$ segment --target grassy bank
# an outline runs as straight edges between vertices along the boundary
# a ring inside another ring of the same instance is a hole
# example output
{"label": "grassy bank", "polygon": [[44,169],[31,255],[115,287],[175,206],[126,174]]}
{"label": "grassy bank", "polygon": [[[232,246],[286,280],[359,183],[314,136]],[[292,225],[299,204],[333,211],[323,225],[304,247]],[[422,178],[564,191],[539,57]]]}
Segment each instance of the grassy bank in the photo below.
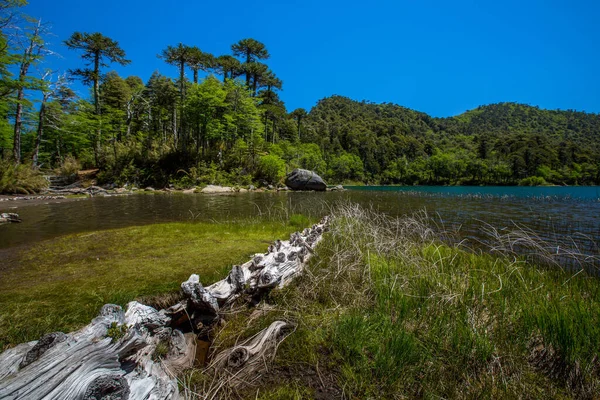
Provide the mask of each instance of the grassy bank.
{"label": "grassy bank", "polygon": [[109,303],[124,304],[143,295],[146,302],[153,302],[151,296],[178,292],[180,283],[188,278],[191,273],[199,273],[204,284],[209,284],[227,275],[232,264],[245,262],[252,253],[263,252],[274,239],[288,237],[291,232],[302,228],[309,223],[307,218],[296,216],[287,223],[257,220],[223,223],[168,223],[72,235],[43,242],[24,250],[0,270],[0,351],[10,345],[37,339],[43,334],[54,331],[72,331],[90,322],[102,305]]}
{"label": "grassy bank", "polygon": [[[247,391],[231,393],[232,398],[292,399],[303,398],[594,398],[600,391],[600,363],[598,358],[600,338],[600,281],[583,272],[577,274],[539,266],[511,257],[478,254],[440,244],[426,224],[415,218],[391,219],[349,206],[333,219],[332,227],[306,274],[291,286],[271,294],[262,317],[248,320],[251,310],[230,315],[214,342],[214,349],[231,346],[241,338],[248,337],[278,318],[292,322],[298,327],[280,346],[273,367]],[[186,377],[187,385],[198,393],[206,392],[208,387],[201,371],[190,371]]]}

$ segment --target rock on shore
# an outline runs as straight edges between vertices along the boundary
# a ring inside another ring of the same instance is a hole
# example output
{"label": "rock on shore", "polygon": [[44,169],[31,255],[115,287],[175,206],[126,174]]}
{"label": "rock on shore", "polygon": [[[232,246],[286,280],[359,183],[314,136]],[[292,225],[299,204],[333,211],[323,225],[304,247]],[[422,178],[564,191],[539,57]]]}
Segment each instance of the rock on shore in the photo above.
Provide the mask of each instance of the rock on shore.
{"label": "rock on shore", "polygon": [[286,186],[294,190],[306,190],[325,191],[327,188],[327,186],[323,179],[318,175],[315,172],[303,169],[295,169],[286,176],[285,182]]}
{"label": "rock on shore", "polygon": [[220,186],[212,185],[208,185],[201,190],[201,193],[207,194],[222,193],[229,193],[234,191],[233,188],[229,187]]}

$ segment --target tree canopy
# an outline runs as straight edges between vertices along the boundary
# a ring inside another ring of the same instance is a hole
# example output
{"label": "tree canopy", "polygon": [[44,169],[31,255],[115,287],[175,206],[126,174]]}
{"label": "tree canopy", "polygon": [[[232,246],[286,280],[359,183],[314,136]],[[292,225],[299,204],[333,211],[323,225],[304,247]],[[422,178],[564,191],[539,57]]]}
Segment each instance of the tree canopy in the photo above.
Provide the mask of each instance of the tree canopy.
{"label": "tree canopy", "polygon": [[[378,104],[335,96],[321,100],[309,110],[299,108],[289,113],[280,95],[285,83],[267,63],[270,55],[265,44],[249,37],[231,45],[231,54],[214,55],[201,50],[201,46],[192,43],[169,45],[158,56],[176,69],[175,78],[155,72],[146,80],[136,76],[122,76],[108,69],[111,64],[127,65],[126,51],[118,42],[99,33],[73,33],[64,43],[67,48],[80,52],[82,66],[61,77],[32,70],[26,75],[11,74],[19,62],[31,65],[50,55],[37,52],[26,53],[11,44],[5,28],[21,1],[3,0],[0,4],[0,93],[0,156],[18,161],[34,160],[35,165],[50,169],[75,158],[84,167],[101,168],[100,182],[133,183],[140,185],[189,185],[206,183],[277,184],[286,172],[298,167],[314,170],[332,183],[357,182],[384,184],[486,185],[491,184],[600,184],[599,115],[569,110],[546,110],[517,103],[500,103],[480,107],[451,118],[435,118],[423,113],[390,103]],[[68,86],[69,77],[75,77],[92,86],[91,96],[77,97]],[[6,151],[18,138],[20,159]],[[25,81],[42,83],[20,91]],[[44,44],[37,36],[29,36],[35,43]]]}

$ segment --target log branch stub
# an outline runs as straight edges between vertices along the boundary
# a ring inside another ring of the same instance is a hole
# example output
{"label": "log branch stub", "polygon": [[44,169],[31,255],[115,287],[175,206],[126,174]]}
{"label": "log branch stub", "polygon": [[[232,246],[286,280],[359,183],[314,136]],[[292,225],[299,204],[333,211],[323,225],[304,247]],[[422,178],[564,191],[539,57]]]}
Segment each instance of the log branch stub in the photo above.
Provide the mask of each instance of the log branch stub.
{"label": "log branch stub", "polygon": [[129,386],[125,378],[119,375],[103,375],[93,380],[88,386],[82,400],[128,400],[130,392]]}
{"label": "log branch stub", "polygon": [[247,383],[249,379],[257,376],[265,367],[265,363],[270,361],[274,358],[277,348],[282,341],[291,333],[293,326],[283,321],[275,321],[267,328],[233,348],[225,350],[216,355],[209,367],[209,369],[222,376],[227,382],[230,387],[236,387]]}
{"label": "log branch stub", "polygon": [[279,252],[275,257],[275,262],[280,263],[284,262],[286,258],[286,254],[283,252]]}
{"label": "log branch stub", "polygon": [[199,276],[196,274],[192,274],[189,279],[181,284],[182,291],[188,299],[194,309],[208,312],[215,315],[219,312],[219,306],[216,298],[203,287],[199,280]]}

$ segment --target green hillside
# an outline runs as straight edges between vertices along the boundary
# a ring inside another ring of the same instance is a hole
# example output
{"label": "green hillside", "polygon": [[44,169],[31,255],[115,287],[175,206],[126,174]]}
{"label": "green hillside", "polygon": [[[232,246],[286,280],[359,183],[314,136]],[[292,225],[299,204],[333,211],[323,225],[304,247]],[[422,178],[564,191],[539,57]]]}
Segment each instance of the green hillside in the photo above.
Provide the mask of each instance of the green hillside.
{"label": "green hillside", "polygon": [[379,104],[355,101],[339,96],[322,99],[311,111],[307,120],[310,127],[305,139],[317,143],[331,159],[347,154],[359,156],[363,165],[362,174],[358,172],[350,176],[331,169],[328,175],[339,180],[349,179],[393,184],[533,184],[546,182],[556,184],[593,184],[598,182],[598,164],[600,160],[597,139],[600,128],[600,116],[583,112],[546,110],[522,104],[502,103],[483,106],[452,118],[434,118],[422,113],[389,103]]}

